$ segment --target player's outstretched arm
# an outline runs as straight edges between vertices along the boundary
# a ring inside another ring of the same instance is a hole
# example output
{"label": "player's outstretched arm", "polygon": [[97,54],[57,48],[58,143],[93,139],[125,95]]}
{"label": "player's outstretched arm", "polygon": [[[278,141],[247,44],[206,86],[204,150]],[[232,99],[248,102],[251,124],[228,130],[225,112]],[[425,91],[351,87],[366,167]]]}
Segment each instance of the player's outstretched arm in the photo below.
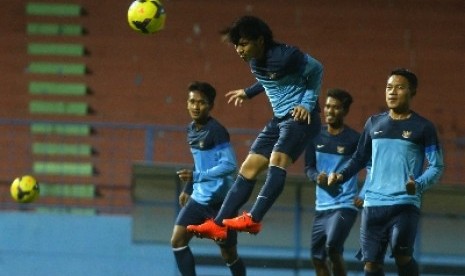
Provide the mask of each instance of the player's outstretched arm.
{"label": "player's outstretched arm", "polygon": [[237,89],[239,90],[235,90],[227,92],[225,96],[228,98],[228,104],[232,102],[234,102],[234,105],[237,106],[241,106],[243,101],[247,99],[248,99],[248,97],[244,89]]}

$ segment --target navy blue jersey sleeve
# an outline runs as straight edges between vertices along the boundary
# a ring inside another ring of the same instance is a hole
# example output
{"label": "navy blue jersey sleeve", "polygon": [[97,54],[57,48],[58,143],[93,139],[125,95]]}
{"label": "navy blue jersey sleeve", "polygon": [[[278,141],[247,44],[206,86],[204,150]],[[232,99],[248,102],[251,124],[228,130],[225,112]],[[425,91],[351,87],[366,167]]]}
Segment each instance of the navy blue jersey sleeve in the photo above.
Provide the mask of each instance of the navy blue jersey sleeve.
{"label": "navy blue jersey sleeve", "polygon": [[431,122],[428,122],[425,126],[424,132],[425,142],[424,154],[427,160],[426,168],[423,172],[415,181],[419,187],[420,193],[427,189],[431,186],[438,181],[442,174],[444,169],[443,154],[435,128]]}
{"label": "navy blue jersey sleeve", "polygon": [[250,99],[263,92],[264,92],[264,88],[263,87],[259,82],[256,82],[256,83],[249,87],[245,89],[244,89],[247,96]]}
{"label": "navy blue jersey sleeve", "polygon": [[352,177],[369,164],[371,157],[372,146],[372,142],[370,134],[371,126],[371,118],[369,118],[366,123],[363,131],[358,142],[357,148],[346,166],[339,172],[343,177],[343,181]]}

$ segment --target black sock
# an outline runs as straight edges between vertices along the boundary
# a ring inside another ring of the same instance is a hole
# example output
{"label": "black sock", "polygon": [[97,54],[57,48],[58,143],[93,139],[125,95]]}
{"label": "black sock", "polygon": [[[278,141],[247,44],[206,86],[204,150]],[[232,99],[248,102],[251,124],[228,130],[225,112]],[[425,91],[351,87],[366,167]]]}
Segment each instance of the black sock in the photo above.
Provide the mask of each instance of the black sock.
{"label": "black sock", "polygon": [[173,247],[173,251],[177,265],[178,268],[182,276],[196,276],[195,267],[195,262],[194,257],[191,251],[189,246],[184,246],[186,247],[174,248]]}
{"label": "black sock", "polygon": [[248,200],[253,190],[256,180],[249,180],[240,175],[238,175],[235,182],[229,191],[215,219],[215,223],[219,225],[223,225],[222,223],[223,219],[231,218],[237,215],[239,210]]}
{"label": "black sock", "polygon": [[232,274],[232,276],[245,276],[246,274],[246,269],[244,264],[241,258],[238,257],[232,264],[227,264]]}
{"label": "black sock", "polygon": [[398,265],[398,270],[399,276],[417,276],[419,275],[419,271],[418,264],[414,258],[412,257],[410,261],[407,263],[403,265]]}
{"label": "black sock", "polygon": [[275,166],[269,166],[267,177],[265,183],[260,192],[250,212],[254,222],[260,222],[279,196],[283,190],[287,173],[285,169]]}
{"label": "black sock", "polygon": [[365,270],[364,272],[365,276],[384,276],[385,274],[384,275],[384,270],[381,268],[376,271],[374,272],[369,272]]}

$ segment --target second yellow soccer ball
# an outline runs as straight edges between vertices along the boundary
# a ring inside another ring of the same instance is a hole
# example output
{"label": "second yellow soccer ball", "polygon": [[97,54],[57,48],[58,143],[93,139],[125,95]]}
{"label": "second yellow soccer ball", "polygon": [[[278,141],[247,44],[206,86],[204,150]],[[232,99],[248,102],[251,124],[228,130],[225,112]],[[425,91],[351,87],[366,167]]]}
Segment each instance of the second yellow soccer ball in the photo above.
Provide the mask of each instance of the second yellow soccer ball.
{"label": "second yellow soccer ball", "polygon": [[10,192],[13,199],[18,202],[23,203],[28,203],[32,202],[38,198],[39,194],[39,185],[36,179],[29,175],[24,175],[26,176],[17,177],[12,183],[10,187]]}

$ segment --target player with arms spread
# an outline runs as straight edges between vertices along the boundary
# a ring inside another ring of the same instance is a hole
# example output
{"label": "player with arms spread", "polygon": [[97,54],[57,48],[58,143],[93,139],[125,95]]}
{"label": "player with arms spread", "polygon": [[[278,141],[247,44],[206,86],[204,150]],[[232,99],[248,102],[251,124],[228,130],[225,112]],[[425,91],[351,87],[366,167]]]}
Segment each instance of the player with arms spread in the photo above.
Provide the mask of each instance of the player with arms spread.
{"label": "player with arms spread", "polygon": [[387,248],[389,244],[400,276],[412,276],[419,275],[418,265],[413,257],[413,252],[419,219],[422,194],[435,183],[439,180],[444,168],[442,152],[435,127],[431,122],[410,109],[411,102],[417,91],[417,76],[407,69],[396,69],[390,73],[386,84],[385,97],[389,111],[372,116],[367,120],[356,151],[346,167],[336,173],[332,173],[328,178],[328,185],[336,185],[351,177],[371,161],[371,167],[367,177],[363,212],[362,210],[360,236],[361,250],[359,256],[364,262],[365,275],[376,276],[384,275],[383,266]]}
{"label": "player with arms spread", "polygon": [[[237,53],[244,61],[248,63],[253,74],[257,80],[255,84],[245,89],[234,90],[227,93],[228,102],[233,102],[236,106],[241,105],[244,100],[250,99],[259,94],[265,92],[270,102],[274,115],[255,140],[248,155],[242,164],[237,178],[220,211],[214,220],[207,220],[204,224],[188,226],[188,230],[194,232],[199,236],[215,239],[225,239],[227,235],[227,228],[252,233],[258,233],[261,229],[261,222],[265,214],[269,210],[284,188],[286,176],[286,168],[295,162],[304,150],[308,141],[318,134],[321,124],[319,115],[318,98],[322,79],[323,69],[322,64],[309,55],[302,52],[298,48],[274,41],[272,32],[267,24],[259,18],[252,16],[242,16],[221,33],[234,45]],[[250,197],[259,174],[268,169],[265,182],[250,212],[244,212],[240,217],[234,217]]]}
{"label": "player with arms spread", "polygon": [[360,134],[345,124],[344,119],[348,113],[353,100],[351,95],[347,91],[335,88],[327,90],[326,101],[323,109],[326,125],[322,126],[320,134],[310,142],[306,150],[305,159],[305,173],[310,181],[317,184],[316,189],[315,215],[313,220],[312,233],[311,256],[317,276],[340,276],[347,275],[343,256],[344,244],[357,218],[358,210],[363,204],[363,196],[364,190],[358,192],[358,176],[355,175],[340,185],[327,186],[327,174],[343,167],[348,161],[356,149]]}
{"label": "player with arms spread", "polygon": [[[176,220],[171,239],[171,243],[178,268],[183,276],[196,276],[194,257],[188,245],[194,235],[186,230],[187,225],[201,223],[207,219],[216,215],[227,193],[233,182],[233,176],[237,168],[237,162],[228,131],[216,120],[209,115],[214,105],[216,91],[210,84],[203,82],[192,82],[188,88],[187,108],[192,119],[188,127],[187,139],[194,159],[194,169],[182,169],[177,172],[180,180],[187,183],[179,197],[179,202],[182,208]],[[237,232],[229,231],[228,238],[221,242],[217,242],[221,250],[221,254],[233,276],[246,276],[246,268],[237,253]]]}

